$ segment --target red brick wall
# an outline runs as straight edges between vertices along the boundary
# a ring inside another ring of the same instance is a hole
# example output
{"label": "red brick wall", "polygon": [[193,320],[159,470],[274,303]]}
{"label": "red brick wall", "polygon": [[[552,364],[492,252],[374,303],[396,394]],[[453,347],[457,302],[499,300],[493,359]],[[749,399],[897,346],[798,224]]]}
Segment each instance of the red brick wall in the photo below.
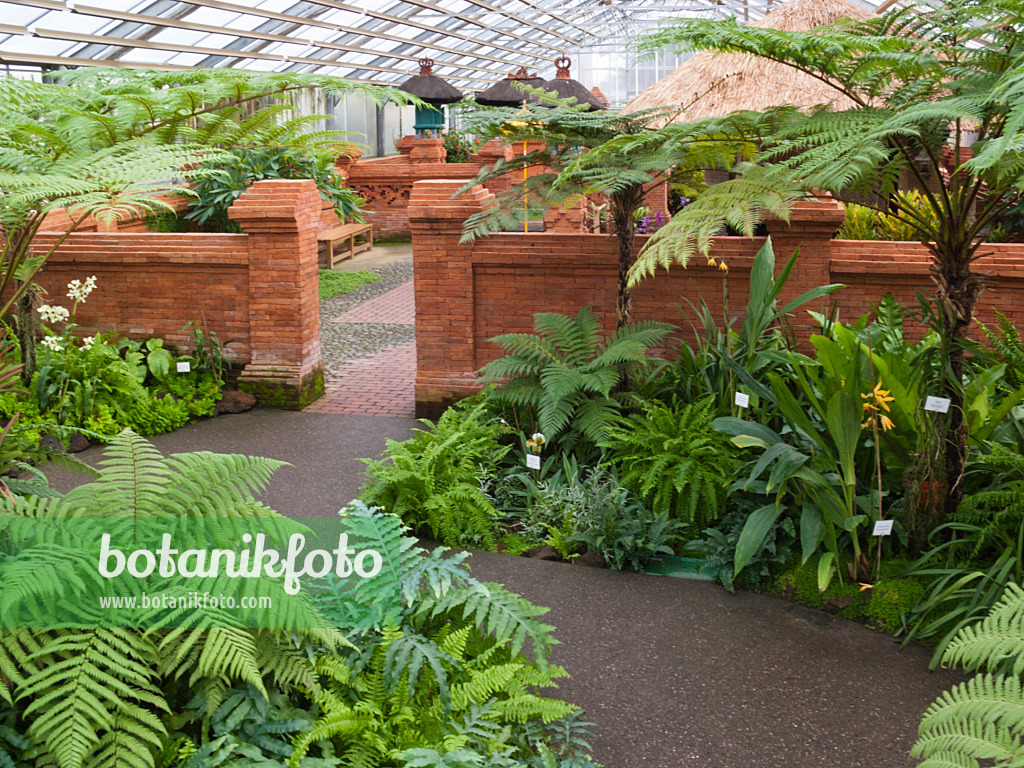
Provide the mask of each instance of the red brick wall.
{"label": "red brick wall", "polygon": [[406,239],[410,237],[409,221],[406,210],[408,206],[410,190],[415,182],[426,179],[457,179],[461,182],[457,187],[476,176],[483,165],[476,163],[413,163],[407,154],[403,156],[361,160],[348,170],[348,182],[357,194],[366,199],[366,221],[374,226],[374,240]]}
{"label": "red brick wall", "polygon": [[[193,319],[218,335],[221,342],[233,341],[226,351],[230,358],[245,365],[238,382],[257,392],[264,404],[298,407],[323,385],[320,349],[316,235],[320,227],[323,205],[313,181],[272,180],[257,182],[234,203],[228,214],[241,225],[246,234],[163,234],[129,231],[72,233],[52,255],[36,279],[48,292],[48,301],[68,306],[67,282],[97,275],[97,287],[78,312],[79,333],[115,332],[137,338],[163,337],[173,344],[183,344],[188,338],[181,328]],[[56,231],[38,234],[33,245],[36,252],[48,250],[60,236]],[[56,215],[51,226],[58,227],[61,219]]]}
{"label": "red brick wall", "polygon": [[[450,196],[458,186],[450,181],[434,180],[415,183],[409,208],[416,276],[417,354],[416,402],[419,413],[430,414],[447,402],[475,391],[476,371],[502,352],[487,340],[499,334],[532,330],[532,313],[549,311],[572,314],[589,304],[610,332],[615,324],[617,242],[608,235],[557,232],[496,234],[467,245],[458,243],[464,218],[494,202],[492,194],[480,187],[452,201]],[[848,286],[832,296],[843,320],[853,321],[890,291],[903,303],[913,303],[915,289],[928,289],[928,256],[922,244],[832,240],[843,218],[843,207],[831,199],[800,204],[791,216],[791,223],[768,221],[779,271],[798,246],[802,255],[779,300],[786,302],[821,284],[842,283]],[[727,274],[698,257],[686,269],[674,268],[642,282],[633,292],[633,320],[661,320],[679,325],[681,338],[693,338],[696,315],[686,302],[706,303],[715,318],[724,318],[723,293],[728,286],[728,315],[743,316],[753,258],[765,238],[717,238],[713,255],[729,265]],[[978,317],[987,323],[997,308],[1024,326],[1024,245],[986,245],[994,254],[979,261],[976,269],[992,273],[992,288],[982,296]],[[800,313],[793,323],[809,324],[809,317]],[[638,252],[648,238],[637,237]],[[821,300],[806,308],[821,310]]]}
{"label": "red brick wall", "polygon": [[[178,346],[189,338],[181,328],[192,319],[216,332],[222,342],[234,340],[225,353],[238,362],[248,362],[251,358],[248,294],[248,239],[246,235],[222,234],[117,233],[75,233],[53,254],[35,280],[48,292],[45,301],[71,307],[66,294],[69,281],[97,275],[97,286],[86,302],[78,307],[77,320],[82,334],[114,332],[137,338],[161,337]],[[34,245],[39,250],[48,249],[59,236],[47,233],[37,235]]]}

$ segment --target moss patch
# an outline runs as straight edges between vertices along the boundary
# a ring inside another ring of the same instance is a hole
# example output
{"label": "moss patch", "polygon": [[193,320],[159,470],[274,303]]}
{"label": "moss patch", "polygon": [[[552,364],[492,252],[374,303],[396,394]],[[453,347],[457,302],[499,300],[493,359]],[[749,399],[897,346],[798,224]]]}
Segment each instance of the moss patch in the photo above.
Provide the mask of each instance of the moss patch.
{"label": "moss patch", "polygon": [[284,381],[268,379],[264,380],[252,380],[240,379],[238,383],[239,390],[255,395],[259,407],[277,408],[287,410],[301,410],[324,394],[324,376],[322,366],[304,376],[298,387]]}
{"label": "moss patch", "polygon": [[923,588],[920,582],[897,578],[898,574],[906,569],[908,562],[901,560],[894,560],[883,564],[881,578],[872,588],[862,590],[861,586],[846,579],[842,584],[834,579],[825,592],[819,592],[817,585],[817,558],[812,558],[808,563],[792,568],[779,576],[773,585],[772,592],[809,606],[824,610],[890,633],[896,633],[903,625],[903,615],[909,611],[923,594]]}
{"label": "moss patch", "polygon": [[352,292],[364,285],[376,282],[382,279],[381,275],[367,271],[337,271],[320,269],[319,274],[319,296],[321,300]]}

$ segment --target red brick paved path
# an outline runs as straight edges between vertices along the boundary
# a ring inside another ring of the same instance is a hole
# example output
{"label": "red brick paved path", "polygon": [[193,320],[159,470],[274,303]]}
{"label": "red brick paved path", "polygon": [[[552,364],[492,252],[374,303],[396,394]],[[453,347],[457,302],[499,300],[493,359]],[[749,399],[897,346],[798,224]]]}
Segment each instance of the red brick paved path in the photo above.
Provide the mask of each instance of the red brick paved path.
{"label": "red brick paved path", "polygon": [[[415,342],[407,342],[383,350],[369,356],[348,362],[331,370],[332,376],[325,386],[325,395],[304,409],[310,412],[391,416],[414,416],[414,384],[416,369]],[[338,323],[414,324],[414,304],[413,281],[403,285],[353,308],[332,321]]]}
{"label": "red brick paved path", "polygon": [[377,297],[358,305],[331,321],[335,323],[366,323],[399,324],[413,325],[415,321],[413,280]]}

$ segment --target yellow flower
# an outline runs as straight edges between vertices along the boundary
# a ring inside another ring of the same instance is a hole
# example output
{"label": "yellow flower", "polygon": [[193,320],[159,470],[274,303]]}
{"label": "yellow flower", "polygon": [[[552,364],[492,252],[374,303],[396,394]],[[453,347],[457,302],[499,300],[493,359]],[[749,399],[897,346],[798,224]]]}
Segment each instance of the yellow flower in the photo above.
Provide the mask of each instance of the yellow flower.
{"label": "yellow flower", "polygon": [[894,428],[894,424],[888,417],[883,414],[880,418],[880,423],[883,430],[884,431]]}
{"label": "yellow flower", "polygon": [[723,261],[717,266],[719,270],[724,272],[728,272],[729,269],[727,263]]}

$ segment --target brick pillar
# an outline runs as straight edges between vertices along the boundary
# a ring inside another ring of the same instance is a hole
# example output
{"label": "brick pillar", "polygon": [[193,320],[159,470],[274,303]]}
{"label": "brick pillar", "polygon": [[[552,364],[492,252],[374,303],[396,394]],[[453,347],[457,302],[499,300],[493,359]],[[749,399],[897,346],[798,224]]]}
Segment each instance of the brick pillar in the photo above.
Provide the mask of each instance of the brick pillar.
{"label": "brick pillar", "polygon": [[248,235],[249,259],[249,306],[251,337],[251,360],[239,377],[238,388],[256,395],[260,405],[298,410],[323,394],[323,369],[321,356],[316,234],[319,230],[322,202],[312,180],[267,180],[254,183],[229,209],[229,217],[238,223]]}
{"label": "brick pillar", "polygon": [[780,272],[798,247],[799,255],[794,271],[779,297],[780,307],[810,289],[831,283],[831,242],[845,218],[845,209],[840,202],[831,198],[819,198],[797,203],[792,210],[789,224],[774,217],[767,217],[766,225],[772,241],[776,258],[776,275]]}
{"label": "brick pillar", "polygon": [[417,368],[415,387],[416,411],[418,416],[435,417],[450,403],[476,390],[476,365],[472,243],[459,244],[464,220],[492,202],[495,196],[479,185],[455,199],[451,196],[463,185],[463,181],[426,180],[413,183],[408,211],[413,247],[415,291]]}

